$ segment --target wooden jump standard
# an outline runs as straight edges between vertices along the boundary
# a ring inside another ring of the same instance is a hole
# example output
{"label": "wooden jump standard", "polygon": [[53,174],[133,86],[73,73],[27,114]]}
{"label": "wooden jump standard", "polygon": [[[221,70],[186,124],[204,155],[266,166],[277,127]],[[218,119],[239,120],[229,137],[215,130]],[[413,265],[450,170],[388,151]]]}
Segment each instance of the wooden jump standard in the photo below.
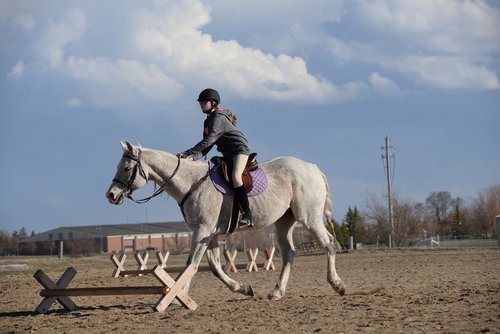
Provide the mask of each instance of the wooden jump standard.
{"label": "wooden jump standard", "polygon": [[[223,269],[227,273],[232,272],[236,272],[243,269],[249,272],[258,271],[258,266],[266,270],[275,270],[273,259],[275,248],[273,247],[264,251],[266,259],[265,263],[257,263],[256,261],[258,253],[258,248],[247,250],[248,263],[244,264],[234,264],[237,253],[236,248],[232,253],[228,250],[224,250],[223,254],[226,260],[226,264]],[[146,253],[143,257],[140,252],[135,252],[135,258],[138,264],[138,270],[125,270],[124,266],[126,255],[123,251],[118,257],[114,253],[109,257],[115,267],[112,274],[112,277],[126,276],[131,276],[152,274],[155,270],[151,269],[147,269],[146,263],[150,254]],[[186,266],[170,266],[166,264],[169,254],[168,250],[165,254],[157,250],[156,255],[160,267],[165,271],[169,273],[176,273],[182,271]],[[199,265],[198,271],[211,271],[210,267],[205,265],[203,266]]]}
{"label": "wooden jump standard", "polygon": [[182,289],[188,280],[194,273],[194,268],[191,264],[176,281],[166,273],[164,269],[158,264],[152,271],[154,275],[160,282],[162,286],[142,286],[120,287],[99,287],[77,288],[66,288],[67,286],[77,273],[75,269],[71,267],[67,269],[55,284],[42,270],[38,270],[34,275],[35,279],[45,288],[41,290],[40,295],[45,298],[34,311],[41,314],[46,313],[56,300],[68,311],[74,311],[79,307],[71,300],[70,296],[92,296],[115,295],[161,295],[153,309],[159,312],[165,311],[172,301],[176,299],[186,308],[192,310],[196,310],[198,306],[196,302]]}

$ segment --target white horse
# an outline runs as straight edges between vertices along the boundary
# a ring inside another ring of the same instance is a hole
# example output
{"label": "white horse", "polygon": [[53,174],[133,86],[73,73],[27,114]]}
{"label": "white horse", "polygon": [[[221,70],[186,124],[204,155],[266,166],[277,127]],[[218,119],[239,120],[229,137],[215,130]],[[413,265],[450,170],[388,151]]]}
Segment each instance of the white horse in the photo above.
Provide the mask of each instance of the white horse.
{"label": "white horse", "polygon": [[[146,185],[149,180],[153,181],[178,202],[181,206],[187,224],[193,232],[190,252],[186,266],[193,264],[196,270],[206,250],[211,271],[233,291],[248,295],[255,295],[250,285],[243,285],[227,276],[221,266],[217,236],[226,232],[231,213],[232,196],[221,194],[207,178],[208,162],[181,159],[167,152],[137,147],[127,143],[122,143],[124,153],[118,165],[116,174],[106,194],[109,203],[118,205],[135,190]],[[255,226],[255,230],[274,224],[282,258],[282,270],[275,288],[267,295],[270,300],[279,300],[284,296],[295,253],[292,236],[293,228],[296,223],[302,224],[319,242],[324,248],[327,254],[327,281],[342,296],[345,292],[345,284],[337,274],[335,268],[335,253],[337,241],[333,235],[328,232],[323,222],[323,215],[331,223],[331,214],[332,198],[326,178],[317,166],[292,157],[280,157],[259,165],[268,177],[268,188],[264,193],[249,198]],[[183,289],[189,290],[189,282]]]}

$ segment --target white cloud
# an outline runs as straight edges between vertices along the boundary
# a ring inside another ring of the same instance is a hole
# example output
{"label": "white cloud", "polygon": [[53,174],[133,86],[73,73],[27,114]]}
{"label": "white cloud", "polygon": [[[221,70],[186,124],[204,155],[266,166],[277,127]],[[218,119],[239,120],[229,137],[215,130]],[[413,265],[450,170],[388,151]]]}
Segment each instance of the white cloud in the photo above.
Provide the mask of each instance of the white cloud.
{"label": "white cloud", "polygon": [[17,14],[13,17],[12,22],[14,26],[22,29],[28,31],[33,29],[35,25],[35,21],[32,15],[31,15],[27,13],[20,13],[18,14]]}
{"label": "white cloud", "polygon": [[425,1],[414,0],[402,1],[386,0],[388,1],[359,1],[351,14],[359,25],[357,30],[362,31],[347,40],[342,40],[335,37],[331,37],[332,55],[340,62],[348,61],[372,63],[402,74],[419,86],[423,86],[441,89],[472,89],[477,90],[500,89],[499,78],[492,65],[493,59],[500,51],[500,10],[484,1],[457,1],[447,0]]}
{"label": "white cloud", "polygon": [[407,38],[406,45],[418,46],[420,50],[470,54],[478,54],[496,52],[500,51],[500,46],[498,42],[500,38],[500,11],[498,7],[491,5],[486,1],[468,1],[438,0],[430,1],[412,0],[400,1],[396,0],[376,1],[362,0],[356,8],[359,21],[366,29],[370,29],[372,33],[394,38],[402,38],[397,43],[404,45],[405,41],[403,37]]}
{"label": "white cloud", "polygon": [[[495,3],[484,1],[466,1],[444,0],[427,1],[417,0],[360,0],[356,1],[332,1],[328,3],[296,1],[289,14],[281,15],[283,4],[279,1],[266,7],[265,13],[261,13],[262,2],[242,3],[233,4],[229,1],[213,1],[212,6],[218,9],[210,29],[222,35],[230,35],[232,31],[224,32],[225,26],[240,26],[235,18],[226,18],[229,12],[236,12],[238,18],[246,11],[242,24],[248,32],[240,32],[248,41],[273,52],[285,52],[289,54],[307,55],[326,46],[330,50],[335,64],[342,67],[346,65],[377,66],[405,77],[418,88],[443,89],[472,89],[479,90],[498,89],[498,60],[494,58],[500,53],[500,9]],[[262,16],[274,18],[271,23],[258,19]],[[253,29],[256,21],[262,23]],[[219,30],[214,26],[221,21]]]}
{"label": "white cloud", "polygon": [[494,73],[484,65],[470,63],[463,59],[452,57],[426,56],[411,56],[400,60],[391,66],[391,67],[412,78],[417,82],[423,83],[424,85],[434,87],[441,89],[468,89],[472,90],[495,89],[500,89],[500,83],[495,73]]}
{"label": "white cloud", "polygon": [[377,72],[375,72],[370,75],[369,80],[373,90],[377,95],[389,97],[401,97],[404,95],[402,91],[398,85],[392,80],[382,76]]}
{"label": "white cloud", "polygon": [[82,105],[82,103],[79,98],[75,97],[72,98],[66,102],[67,105],[71,107],[81,107]]}
{"label": "white cloud", "polygon": [[166,71],[178,78],[197,78],[196,82],[190,83],[221,87],[247,98],[261,98],[301,100],[307,99],[318,101],[325,100],[335,92],[336,87],[327,80],[313,76],[308,71],[304,59],[283,54],[275,56],[257,49],[243,46],[235,40],[213,40],[211,36],[201,32],[200,28],[210,22],[207,8],[195,1],[185,1],[181,3],[166,4],[160,10],[150,11],[143,10],[137,14],[136,22],[137,26],[135,40],[141,51],[149,56],[156,55],[157,60],[163,64]]}
{"label": "white cloud", "polygon": [[152,98],[158,100],[167,100],[178,94],[181,90],[181,86],[168,76],[160,69],[155,65],[145,65],[138,61],[134,60],[119,60],[113,61],[107,58],[85,58],[69,57],[63,67],[62,70],[73,78],[98,85],[112,87],[118,90],[123,89],[137,91],[147,98]]}
{"label": "white cloud", "polygon": [[[308,72],[307,65],[303,58],[289,56],[285,54],[273,55],[254,48],[245,47],[235,40],[213,40],[211,36],[202,32],[201,28],[210,22],[210,10],[199,1],[188,0],[180,2],[158,2],[150,9],[131,10],[129,16],[117,19],[121,25],[127,26],[126,34],[132,32],[133,36],[129,36],[129,50],[117,59],[104,56],[97,56],[95,52],[83,57],[74,52],[74,46],[83,45],[92,41],[87,40],[86,33],[91,21],[86,17],[93,14],[77,8],[64,12],[64,17],[50,17],[43,37],[36,43],[37,54],[51,69],[56,70],[84,83],[95,83],[107,89],[94,89],[93,94],[101,94],[105,91],[125,89],[127,95],[136,93],[138,98],[155,99],[165,101],[179,95],[185,87],[190,90],[196,90],[206,86],[214,86],[223,90],[247,98],[285,100],[329,101],[333,98],[343,100],[352,98],[351,90],[345,95],[345,87],[337,87],[326,79],[312,75]],[[95,30],[100,27],[90,27]]]}
{"label": "white cloud", "polygon": [[83,11],[77,8],[73,8],[63,13],[65,16],[60,20],[50,17],[45,31],[42,38],[36,43],[36,54],[49,64],[52,68],[56,68],[63,64],[65,55],[65,47],[70,43],[79,40],[84,34],[87,28],[87,20]]}
{"label": "white cloud", "polygon": [[25,69],[24,61],[20,60],[16,63],[16,65],[12,67],[8,74],[8,77],[15,79],[19,79],[23,77]]}
{"label": "white cloud", "polygon": [[[223,90],[225,94],[258,100],[303,101],[310,103],[333,103],[359,99],[373,94],[381,96],[397,96],[403,91],[425,88],[436,89],[500,89],[497,72],[500,34],[500,16],[498,7],[485,1],[419,0],[343,1],[322,0],[317,2],[298,0],[284,16],[285,0],[269,3],[245,0],[236,4],[228,0],[202,2],[195,0],[126,2],[112,20],[102,19],[101,8],[90,1],[77,3],[80,8],[69,8],[60,5],[44,6],[26,1],[18,10],[12,4],[2,20],[31,31],[31,38],[35,38],[33,57],[37,63],[38,74],[53,71],[72,79],[86,96],[80,96],[88,103],[95,101],[108,105],[123,105],[133,101],[170,101],[190,92],[210,86]],[[22,77],[25,65],[21,62],[7,74],[14,79]],[[396,78],[402,77],[416,87],[403,88]],[[341,80],[336,69],[344,70]],[[390,79],[380,73],[392,73]]]}

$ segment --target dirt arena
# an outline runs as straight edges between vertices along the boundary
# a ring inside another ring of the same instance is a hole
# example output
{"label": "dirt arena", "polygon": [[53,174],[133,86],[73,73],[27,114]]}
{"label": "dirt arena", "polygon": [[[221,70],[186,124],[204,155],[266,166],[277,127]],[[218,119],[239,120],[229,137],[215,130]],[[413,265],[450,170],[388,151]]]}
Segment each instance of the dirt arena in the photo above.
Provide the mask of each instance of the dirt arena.
{"label": "dirt arena", "polygon": [[[270,302],[264,297],[273,288],[278,276],[279,271],[239,272],[230,275],[238,280],[252,284],[255,290],[264,298],[253,299],[231,292],[209,272],[199,272],[193,280],[190,295],[200,305],[196,311],[190,311],[176,305],[163,313],[154,312],[151,307],[158,299],[156,295],[133,296],[72,297],[80,309],[69,314],[57,303],[45,316],[32,313],[42,299],[39,295],[41,287],[32,276],[41,267],[53,280],[57,280],[66,267],[73,266],[79,272],[71,283],[72,287],[143,285],[159,285],[153,276],[118,278],[111,278],[112,266],[107,256],[61,260],[53,258],[0,258],[0,265],[13,264],[27,264],[30,269],[0,272],[0,333],[98,333],[120,332],[167,333],[350,333],[359,332],[382,333],[500,333],[500,249],[464,250],[415,250],[359,251],[337,255],[337,271],[347,284],[346,296],[337,295],[326,281],[326,256],[297,256],[289,281],[287,294],[281,301]],[[170,257],[168,264],[183,263],[185,256]],[[127,260],[126,269],[134,269],[134,263]],[[246,262],[242,253],[237,262]]]}

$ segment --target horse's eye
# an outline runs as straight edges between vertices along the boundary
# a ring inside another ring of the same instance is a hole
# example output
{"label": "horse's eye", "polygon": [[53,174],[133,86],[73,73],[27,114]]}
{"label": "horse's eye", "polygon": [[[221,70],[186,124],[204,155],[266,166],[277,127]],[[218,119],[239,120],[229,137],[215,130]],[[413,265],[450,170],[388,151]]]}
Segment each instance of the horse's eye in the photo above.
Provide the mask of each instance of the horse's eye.
{"label": "horse's eye", "polygon": [[124,170],[127,172],[129,172],[132,168],[128,166],[123,168],[125,169]]}

